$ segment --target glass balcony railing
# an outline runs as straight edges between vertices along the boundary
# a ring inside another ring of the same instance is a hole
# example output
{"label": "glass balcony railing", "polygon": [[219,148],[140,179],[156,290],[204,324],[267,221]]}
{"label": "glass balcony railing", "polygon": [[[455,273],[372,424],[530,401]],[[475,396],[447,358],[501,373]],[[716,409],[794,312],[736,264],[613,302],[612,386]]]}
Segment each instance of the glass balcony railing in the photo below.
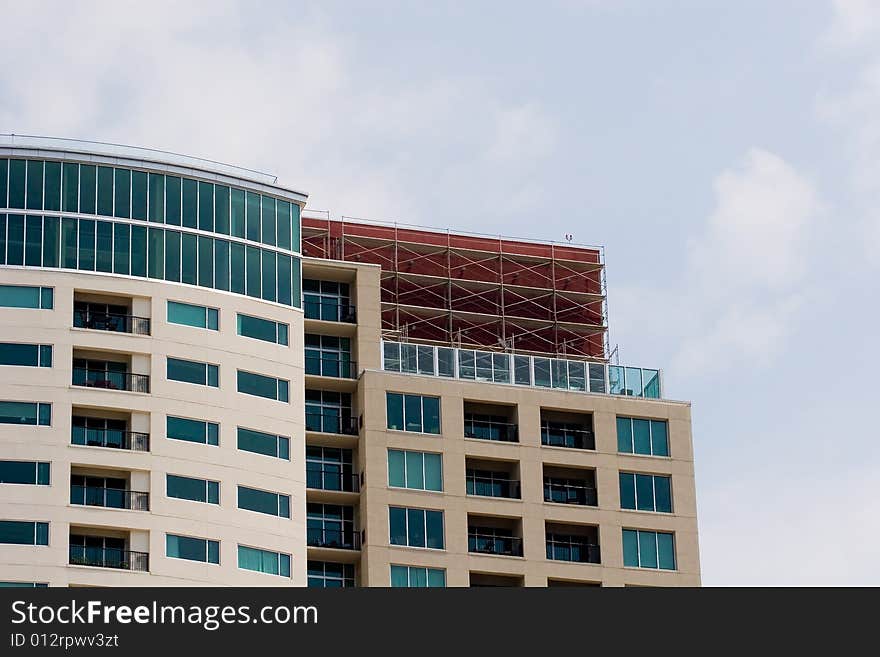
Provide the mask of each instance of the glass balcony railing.
{"label": "glass balcony railing", "polygon": [[113,390],[120,390],[146,393],[150,393],[150,379],[149,375],[120,371],[91,369],[74,366],[72,384],[76,386],[80,386]]}
{"label": "glass balcony railing", "polygon": [[489,473],[468,472],[466,475],[466,491],[467,495],[502,498],[515,499],[520,499],[520,482],[517,480],[506,478]]}
{"label": "glass balcony railing", "polygon": [[114,332],[119,332],[140,335],[151,335],[150,318],[139,317],[130,315],[104,312],[98,312],[86,310],[74,310],[73,327]]}
{"label": "glass balcony railing", "polygon": [[79,565],[136,571],[149,572],[149,553],[111,548],[94,547],[75,545],[69,545],[69,564],[74,565]]}
{"label": "glass balcony railing", "polygon": [[662,398],[660,370],[556,358],[393,342],[382,342],[383,368],[386,371],[545,388],[649,398]]}
{"label": "glass balcony railing", "polygon": [[486,554],[523,557],[522,543],[522,539],[518,537],[487,534],[474,531],[469,531],[468,536],[468,551],[472,553]]}
{"label": "glass balcony railing", "polygon": [[600,564],[600,546],[583,537],[554,535],[548,535],[546,541],[546,556],[548,560]]}
{"label": "glass balcony railing", "polygon": [[570,426],[564,423],[542,422],[541,427],[541,443],[546,446],[593,450],[595,449],[595,437],[593,431],[588,428]]}
{"label": "glass balcony railing", "polygon": [[485,419],[475,416],[467,416],[464,421],[464,437],[470,438],[506,442],[518,442],[518,428],[516,424],[507,422]]}
{"label": "glass balcony railing", "polygon": [[357,436],[359,431],[357,418],[331,411],[319,412],[314,412],[306,410],[306,431],[313,432]]}
{"label": "glass balcony railing", "polygon": [[306,319],[310,319],[346,323],[356,323],[356,307],[350,304],[333,302],[329,302],[326,300],[318,301],[310,300],[307,295],[303,303],[304,315]]}
{"label": "glass balcony railing", "polygon": [[[359,492],[359,476],[353,473],[340,471],[340,469],[312,467],[311,463],[307,461],[307,488],[315,490],[333,491],[340,492]],[[350,471],[351,467],[349,464],[348,468]]]}
{"label": "glass balcony railing", "polygon": [[149,451],[150,446],[149,439],[149,434],[124,430],[93,428],[73,425],[71,429],[71,444],[129,450],[134,451]]}
{"label": "glass balcony railing", "polygon": [[597,506],[597,492],[594,486],[575,484],[557,481],[550,478],[545,478],[544,487],[544,500],[548,502],[569,504],[591,506]]}
{"label": "glass balcony railing", "polygon": [[360,549],[360,534],[352,529],[344,530],[329,529],[317,527],[307,527],[307,546],[314,547],[355,550]]}
{"label": "glass balcony railing", "polygon": [[70,502],[74,505],[94,506],[107,508],[149,511],[149,493],[138,491],[101,487],[70,484]]}
{"label": "glass balcony railing", "polygon": [[340,359],[324,356],[313,356],[307,353],[305,356],[305,374],[309,375],[348,379],[357,379],[358,375],[357,362],[347,359]]}

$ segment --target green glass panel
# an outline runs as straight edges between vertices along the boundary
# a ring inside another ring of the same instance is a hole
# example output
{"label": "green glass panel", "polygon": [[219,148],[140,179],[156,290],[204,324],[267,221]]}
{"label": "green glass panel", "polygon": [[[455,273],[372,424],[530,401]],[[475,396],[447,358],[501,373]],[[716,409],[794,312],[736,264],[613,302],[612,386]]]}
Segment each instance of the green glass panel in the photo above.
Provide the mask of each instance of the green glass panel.
{"label": "green glass panel", "polygon": [[387,428],[394,430],[404,430],[404,424],[403,399],[403,394],[387,392],[386,395],[386,404]]}
{"label": "green glass panel", "polygon": [[300,233],[300,226],[301,222],[300,213],[300,206],[297,204],[291,204],[291,224],[292,228],[291,235],[292,251],[301,252]]}
{"label": "green glass panel", "polygon": [[242,244],[236,243],[230,243],[230,290],[243,295],[245,291],[245,248]]}
{"label": "green glass panel", "polygon": [[238,508],[244,509],[276,516],[282,515],[283,508],[283,504],[279,498],[288,497],[286,496],[280,496],[276,493],[258,490],[238,485]]}
{"label": "green glass panel", "polygon": [[218,290],[229,290],[230,286],[229,251],[229,241],[217,239],[214,242],[214,288]]}
{"label": "green glass panel", "polygon": [[205,182],[198,182],[199,205],[198,208],[199,215],[198,226],[200,230],[214,232],[214,193],[213,184]]}
{"label": "green glass panel", "polygon": [[427,586],[430,587],[441,588],[446,586],[445,571],[438,569],[427,569]]}
{"label": "green glass panel", "polygon": [[160,228],[151,228],[149,230],[148,270],[149,278],[164,279],[164,262],[165,258],[164,251],[164,230]]}
{"label": "green glass panel", "polygon": [[391,567],[391,587],[396,587],[405,588],[409,586],[409,581],[408,576],[409,568],[405,566],[393,565]]}
{"label": "green glass panel", "polygon": [[6,246],[7,224],[7,218],[5,214],[0,214],[0,265],[6,264]]}
{"label": "green glass panel", "polygon": [[617,417],[616,420],[617,435],[618,441],[618,451],[622,453],[633,453],[632,427],[632,422],[631,418],[621,417]]}
{"label": "green glass panel", "polygon": [[395,545],[408,545],[407,520],[407,509],[399,507],[389,507],[390,544]]}
{"label": "green glass panel", "polygon": [[277,302],[287,305],[292,305],[291,276],[291,257],[283,254],[277,254],[277,272],[276,277],[278,288],[278,293]]}
{"label": "green glass panel", "polygon": [[405,430],[413,432],[423,432],[422,411],[422,397],[418,395],[404,395],[404,408]]}
{"label": "green glass panel", "polygon": [[171,357],[167,357],[166,377],[170,380],[201,385],[207,385],[207,364],[202,362],[193,361],[175,358]]}
{"label": "green glass panel", "polygon": [[635,486],[635,475],[631,473],[624,473],[619,473],[620,503],[622,509],[636,509]]}
{"label": "green glass panel", "polygon": [[0,159],[0,208],[4,208],[7,207],[7,196],[8,188],[7,184],[8,178],[8,169],[9,161],[6,159]]}
{"label": "green glass panel", "polygon": [[406,487],[405,464],[405,452],[401,450],[396,450],[388,449],[388,468],[389,486],[402,487]]}
{"label": "green glass panel", "polygon": [[166,493],[168,497],[200,502],[209,502],[209,497],[208,490],[210,482],[203,479],[193,478],[169,474],[167,474],[166,485]]}
{"label": "green glass panel", "polygon": [[166,421],[166,436],[170,439],[206,444],[209,423],[203,421],[171,416],[167,416]]}
{"label": "green glass panel", "polygon": [[239,335],[273,343],[277,343],[277,323],[274,321],[246,315],[237,314],[237,333]]}
{"label": "green glass panel", "polygon": [[654,476],[655,510],[659,512],[672,513],[672,505],[670,477],[660,476]]}
{"label": "green glass panel", "polygon": [[38,210],[43,210],[43,161],[37,160],[27,160],[27,196],[26,203],[27,209]]}
{"label": "green glass panel", "polygon": [[78,220],[66,217],[62,219],[62,267],[74,270],[77,266],[78,242]]}
{"label": "green glass panel", "polygon": [[439,511],[425,511],[425,521],[426,529],[427,547],[437,549],[444,549],[443,524],[443,513]]}
{"label": "green glass panel", "polygon": [[435,397],[423,397],[423,431],[427,433],[440,434],[440,399]]}
{"label": "green glass panel", "polygon": [[228,235],[230,231],[229,218],[229,187],[218,185],[214,185],[214,228],[215,232]]}
{"label": "green glass panel", "polygon": [[9,366],[22,366],[35,367],[39,366],[39,345],[31,344],[7,343],[0,343],[0,365]]}
{"label": "green glass panel", "polygon": [[276,255],[273,251],[262,250],[262,262],[261,267],[262,271],[261,275],[262,281],[262,299],[269,301],[276,301]]}
{"label": "green glass panel", "polygon": [[171,323],[199,328],[208,328],[207,319],[208,309],[204,306],[196,305],[173,301],[167,301],[167,321]]}
{"label": "green glass panel", "polygon": [[277,200],[276,208],[277,242],[278,248],[291,249],[291,228],[290,203],[282,200]]}
{"label": "green glass panel", "polygon": [[164,223],[165,217],[165,176],[161,174],[150,173],[148,182],[149,190],[149,196],[148,200],[149,210],[149,222]]}
{"label": "green glass panel", "polygon": [[246,233],[245,202],[245,194],[243,190],[233,188],[231,191],[231,219],[230,224],[231,234],[236,237],[244,238]]}
{"label": "green glass panel", "polygon": [[633,530],[623,529],[623,554],[625,567],[639,567],[639,556],[638,533]]}
{"label": "green glass panel", "polygon": [[261,226],[260,199],[260,195],[252,192],[246,192],[246,210],[247,214],[246,221],[246,233],[247,239],[254,241],[260,241]]}
{"label": "green glass panel", "polygon": [[145,227],[139,226],[131,226],[131,274],[134,276],[145,277],[147,266],[147,231]]}
{"label": "green glass panel", "polygon": [[667,425],[666,421],[655,421],[651,420],[651,435],[652,449],[651,453],[658,456],[669,456],[668,436]]}
{"label": "green glass panel", "polygon": [[442,457],[438,454],[431,454],[425,453],[424,458],[425,482],[425,490],[442,491]]}
{"label": "green glass panel", "polygon": [[198,186],[197,181],[188,178],[184,178],[182,182],[182,226],[193,228],[198,228],[197,210],[198,198]]}
{"label": "green glass panel", "polygon": [[259,298],[261,297],[261,275],[260,248],[249,246],[246,249],[246,292],[248,296]]}
{"label": "green glass panel", "polygon": [[167,230],[165,238],[165,281],[179,282],[181,275],[181,241],[179,232]]}
{"label": "green glass panel", "polygon": [[190,234],[184,232],[181,236],[182,245],[181,266],[181,281],[193,285],[197,284],[197,236]]}
{"label": "green glass panel", "polygon": [[181,178],[173,176],[165,176],[165,224],[181,226]]}
{"label": "green glass panel", "polygon": [[81,270],[93,271],[95,268],[95,220],[80,219],[79,224],[79,241],[78,268]]}
{"label": "green glass panel", "polygon": [[60,231],[60,219],[57,217],[45,217],[43,231],[44,231],[43,244],[43,267],[59,267]]}
{"label": "green glass panel", "polygon": [[133,219],[142,220],[147,220],[148,176],[146,172],[140,171],[131,171],[131,215]]}
{"label": "green glass panel", "polygon": [[634,419],[632,420],[633,428],[633,448],[635,454],[651,455],[650,425],[650,421],[642,419]]}
{"label": "green glass panel", "polygon": [[292,265],[292,305],[297,308],[301,307],[302,300],[301,295],[301,260],[298,258],[293,258]]}
{"label": "green glass panel", "polygon": [[275,199],[267,196],[261,196],[262,216],[262,243],[275,246],[277,237],[276,224],[276,204]]}
{"label": "green glass panel", "polygon": [[102,272],[113,272],[113,223],[104,221],[98,221],[96,228],[96,270]]}
{"label": "green glass panel", "polygon": [[44,178],[44,209],[51,211],[59,211],[61,208],[61,184],[62,166],[60,162],[47,162],[45,163]]}
{"label": "green glass panel", "polygon": [[657,557],[656,532],[638,531],[639,555],[639,565],[643,568],[658,568]]}
{"label": "green glass panel", "polygon": [[126,275],[130,273],[131,241],[130,226],[126,224],[118,223],[114,225],[113,269],[115,273]]}
{"label": "green glass panel", "polygon": [[239,450],[255,453],[268,456],[275,458],[280,457],[279,442],[280,437],[276,435],[239,427],[237,430],[237,446]]}
{"label": "green glass panel", "polygon": [[79,168],[79,212],[85,214],[96,214],[96,185],[97,171],[95,166],[82,164]]}
{"label": "green glass panel", "polygon": [[39,267],[42,262],[42,217],[38,216],[26,216],[25,251],[25,265]]}
{"label": "green glass panel", "polygon": [[114,190],[114,216],[122,218],[129,218],[131,213],[130,209],[131,205],[131,171],[127,169],[120,169],[118,168],[114,170],[115,183]]}
{"label": "green glass panel", "polygon": [[[280,384],[287,382],[272,377],[238,370],[237,375],[237,388],[238,392],[242,393],[274,400],[279,400],[280,397],[279,392]],[[280,401],[286,401],[282,397]]]}
{"label": "green glass panel", "polygon": [[8,190],[9,198],[8,207],[22,209],[25,207],[25,201],[26,191],[25,187],[26,173],[26,161],[13,159],[9,161],[9,177]]}
{"label": "green glass panel", "polygon": [[407,488],[422,490],[424,489],[424,469],[423,455],[419,452],[413,452],[409,451],[405,453],[406,483]]}
{"label": "green glass panel", "polygon": [[97,169],[97,214],[105,216],[113,216],[113,168],[100,166]]}
{"label": "green glass panel", "polygon": [[7,220],[7,249],[6,264],[13,265],[24,265],[24,217],[21,215],[8,215]]}
{"label": "green glass panel", "polygon": [[658,567],[661,569],[672,570],[676,569],[674,543],[674,535],[670,533],[657,533],[658,557]]}
{"label": "green glass panel", "polygon": [[209,237],[198,236],[198,284],[201,286],[211,288],[213,287],[213,270],[214,266],[213,239]]}
{"label": "green glass panel", "polygon": [[637,509],[643,511],[654,511],[654,502],[653,479],[652,475],[639,474],[635,474],[635,481],[637,505]]}
{"label": "green glass panel", "polygon": [[62,190],[63,198],[62,209],[66,212],[77,212],[79,203],[79,165],[74,163],[63,163],[63,170]]}

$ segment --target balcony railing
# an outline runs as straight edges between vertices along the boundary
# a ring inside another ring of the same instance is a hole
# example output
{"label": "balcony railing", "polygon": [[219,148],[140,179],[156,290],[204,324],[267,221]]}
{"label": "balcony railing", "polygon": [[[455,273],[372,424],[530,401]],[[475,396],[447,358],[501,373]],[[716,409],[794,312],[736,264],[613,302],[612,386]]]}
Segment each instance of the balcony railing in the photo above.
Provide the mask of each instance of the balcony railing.
{"label": "balcony railing", "polygon": [[355,417],[313,412],[306,411],[306,430],[311,432],[330,433],[344,435],[351,435],[355,436],[359,434],[358,419]]}
{"label": "balcony railing", "polygon": [[305,373],[309,375],[348,379],[357,379],[358,373],[357,362],[345,359],[335,359],[331,358],[310,356],[305,355]]}
{"label": "balcony railing", "polygon": [[114,371],[96,370],[78,367],[73,367],[73,385],[114,390],[120,390],[144,393],[150,393],[150,375]]}
{"label": "balcony railing", "polygon": [[573,537],[558,536],[546,539],[546,559],[561,561],[600,564],[600,546],[587,540]]}
{"label": "balcony railing", "polygon": [[360,550],[360,533],[352,529],[346,530],[338,530],[308,527],[307,530],[307,546],[314,547],[353,550]]}
{"label": "balcony railing", "polygon": [[472,532],[468,532],[468,551],[472,553],[512,556],[523,557],[522,543],[522,539],[518,537],[508,536],[501,536]]}
{"label": "balcony railing", "polygon": [[359,492],[359,476],[356,474],[339,472],[338,470],[322,469],[312,469],[307,461],[307,488],[317,490],[344,492]]}
{"label": "balcony railing", "polygon": [[356,307],[354,305],[338,303],[331,303],[305,300],[303,304],[305,318],[326,321],[349,323],[357,323]]}
{"label": "balcony railing", "polygon": [[595,487],[584,485],[566,484],[550,481],[544,481],[544,500],[548,502],[592,506],[597,506],[597,492]]}
{"label": "balcony railing", "polygon": [[578,429],[556,426],[546,423],[542,423],[541,430],[541,445],[560,447],[595,450],[595,437],[593,431],[589,429]]}
{"label": "balcony railing", "polygon": [[87,310],[74,310],[73,327],[114,332],[118,332],[141,335],[151,335],[151,322],[150,318],[139,317],[131,315],[91,311]]}
{"label": "balcony railing", "polygon": [[145,572],[149,572],[149,553],[108,548],[69,545],[69,564],[74,565],[81,565],[126,570]]}
{"label": "balcony railing", "polygon": [[518,428],[516,424],[504,422],[476,419],[476,418],[465,418],[464,425],[464,434],[466,438],[471,438],[507,442],[518,442]]}
{"label": "balcony railing", "polygon": [[71,433],[71,443],[75,445],[93,446],[146,452],[150,450],[149,434],[147,433],[108,429],[91,428],[72,426]]}
{"label": "balcony railing", "polygon": [[520,499],[520,482],[517,480],[482,475],[466,474],[466,491],[468,495],[516,499]]}
{"label": "balcony railing", "polygon": [[102,487],[84,486],[71,484],[70,489],[70,504],[130,510],[149,511],[149,493],[145,492]]}

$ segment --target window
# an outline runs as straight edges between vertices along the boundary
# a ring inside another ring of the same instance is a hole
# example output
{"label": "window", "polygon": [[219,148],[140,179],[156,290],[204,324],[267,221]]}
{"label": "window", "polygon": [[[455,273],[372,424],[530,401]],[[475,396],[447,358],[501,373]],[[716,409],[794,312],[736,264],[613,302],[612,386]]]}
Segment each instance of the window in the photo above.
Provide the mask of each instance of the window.
{"label": "window", "polygon": [[0,588],[44,588],[48,587],[48,583],[20,582],[4,581],[0,581]]}
{"label": "window", "polygon": [[316,446],[306,446],[306,462],[307,488],[321,490],[357,492],[358,488],[356,478],[353,471],[352,456],[351,450],[339,448]]}
{"label": "window", "polygon": [[197,305],[173,301],[167,301],[167,321],[171,323],[189,326],[199,328],[204,328],[217,331],[219,322],[219,313],[218,309]]}
{"label": "window", "polygon": [[219,424],[198,420],[169,416],[166,417],[166,434],[167,438],[192,442],[216,446],[219,444]]}
{"label": "window", "polygon": [[671,485],[669,476],[665,476],[620,472],[619,477],[621,508],[643,511],[650,511],[672,513]]}
{"label": "window", "polygon": [[290,496],[283,494],[272,492],[259,490],[239,485],[238,488],[238,508],[280,517],[290,518]]}
{"label": "window", "polygon": [[237,374],[237,389],[240,393],[252,395],[287,403],[289,400],[289,382],[286,380],[244,371],[238,369]]}
{"label": "window", "polygon": [[386,395],[387,429],[435,434],[440,434],[440,398],[435,397],[388,392]]}
{"label": "window", "polygon": [[0,521],[0,544],[23,545],[48,545],[48,523],[44,522],[16,521]]}
{"label": "window", "polygon": [[388,449],[388,486],[433,491],[442,491],[442,456],[439,454]]}
{"label": "window", "polygon": [[331,562],[313,561],[308,561],[307,565],[308,575],[308,587],[313,588],[351,588],[355,586],[354,577],[354,568],[353,564],[347,564]]}
{"label": "window", "polygon": [[291,556],[287,554],[240,545],[238,545],[238,565],[239,569],[247,570],[290,578],[291,576]]}
{"label": "window", "polygon": [[237,329],[238,335],[287,346],[289,328],[288,324],[283,323],[242,314],[237,314]]}
{"label": "window", "polygon": [[305,318],[337,322],[352,321],[353,312],[350,303],[349,285],[345,283],[304,279],[303,284],[303,306]]}
{"label": "window", "polygon": [[662,420],[653,420],[623,417],[617,417],[618,452],[644,455],[669,456],[667,422]]}
{"label": "window", "polygon": [[445,570],[421,567],[397,565],[391,564],[391,587],[446,587]]}
{"label": "window", "polygon": [[9,285],[0,285],[0,307],[39,309],[53,309],[53,297],[54,288],[48,287],[40,287]]}
{"label": "window", "polygon": [[12,424],[49,426],[51,423],[51,404],[47,403],[8,401],[0,401],[0,424]]}
{"label": "window", "polygon": [[166,493],[168,497],[212,504],[219,505],[220,487],[220,482],[182,476],[166,474]]}
{"label": "window", "polygon": [[15,366],[42,367],[52,367],[52,346],[48,345],[9,343],[0,343],[0,365]]}
{"label": "window", "polygon": [[237,445],[239,450],[260,454],[281,459],[290,460],[289,448],[290,438],[286,436],[277,435],[261,432],[255,430],[238,427],[237,432]]}
{"label": "window", "polygon": [[443,511],[437,511],[391,506],[389,510],[390,538],[390,544],[412,547],[424,547],[438,549],[444,549],[443,524]]}
{"label": "window", "polygon": [[0,460],[0,484],[13,484],[50,485],[50,465],[48,462],[14,461]]}
{"label": "window", "polygon": [[75,445],[84,445],[123,449],[138,449],[146,452],[148,444],[148,434],[136,434],[128,432],[125,420],[78,416],[72,416],[71,443]]}
{"label": "window", "polygon": [[305,390],[305,398],[306,430],[314,432],[357,435],[358,429],[352,418],[351,393],[316,390]]}
{"label": "window", "polygon": [[355,378],[355,368],[351,360],[350,345],[350,339],[332,336],[305,334],[305,373],[309,375],[334,377],[339,378]]}
{"label": "window", "polygon": [[216,564],[219,564],[219,541],[171,534],[166,534],[166,557]]}
{"label": "window", "polygon": [[208,386],[215,387],[219,387],[219,370],[218,366],[201,362],[191,361],[177,358],[167,357],[167,378],[169,380]]}
{"label": "window", "polygon": [[341,505],[314,503],[307,503],[307,545],[311,546],[344,549],[356,549],[358,545],[357,541],[358,537],[354,528],[354,507]]}
{"label": "window", "polygon": [[623,529],[623,539],[624,567],[632,567],[671,570],[676,569],[674,543],[674,535],[670,533],[628,529]]}

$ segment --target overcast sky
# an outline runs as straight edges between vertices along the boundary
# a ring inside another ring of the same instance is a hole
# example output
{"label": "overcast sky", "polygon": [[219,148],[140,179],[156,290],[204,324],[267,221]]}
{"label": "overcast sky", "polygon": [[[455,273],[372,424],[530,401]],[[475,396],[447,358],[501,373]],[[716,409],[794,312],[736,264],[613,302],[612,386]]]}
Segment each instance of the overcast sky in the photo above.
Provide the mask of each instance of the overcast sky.
{"label": "overcast sky", "polygon": [[280,183],[310,193],[310,207],[348,216],[556,240],[571,232],[577,242],[605,245],[612,344],[619,344],[622,362],[665,369],[666,397],[692,401],[703,575],[705,585],[880,584],[880,432],[875,410],[880,370],[877,341],[880,300],[880,4],[874,0],[594,0],[520,3],[286,2],[0,2],[4,36],[0,42],[0,131],[93,139],[166,149],[277,173]]}

